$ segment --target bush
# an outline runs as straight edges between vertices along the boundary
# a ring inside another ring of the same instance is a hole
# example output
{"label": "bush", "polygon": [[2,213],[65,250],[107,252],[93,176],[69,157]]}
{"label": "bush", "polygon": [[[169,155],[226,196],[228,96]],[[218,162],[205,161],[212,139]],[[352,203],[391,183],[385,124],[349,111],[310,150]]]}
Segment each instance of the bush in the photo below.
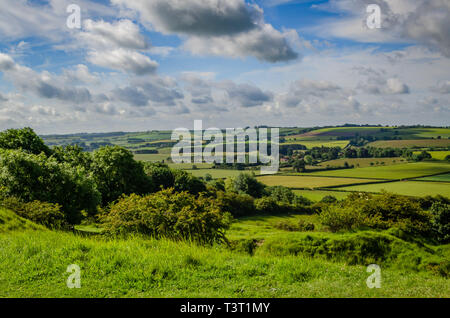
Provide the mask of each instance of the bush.
{"label": "bush", "polygon": [[325,196],[324,196],[320,202],[324,203],[328,203],[328,204],[337,202],[338,201],[336,197],[329,195]]}
{"label": "bush", "polygon": [[264,198],[256,199],[254,202],[255,207],[258,213],[265,214],[281,214],[283,213],[290,212],[290,209],[285,206],[279,205],[275,199],[271,197],[262,197]]}
{"label": "bush", "polygon": [[343,207],[336,205],[329,205],[324,207],[319,215],[319,219],[322,224],[329,227],[332,232],[342,231],[341,230],[347,231],[356,229],[372,225],[372,221],[360,208],[356,207],[352,208],[348,207]]}
{"label": "bush", "polygon": [[9,197],[11,198],[6,198],[1,201],[0,205],[5,208],[14,211],[18,215],[35,223],[40,224],[52,229],[66,229],[68,226],[64,213],[59,209],[61,208],[59,204],[55,204],[36,201],[25,203],[14,197]]}
{"label": "bush", "polygon": [[297,224],[293,223],[289,221],[281,221],[275,224],[275,228],[276,228],[287,231],[302,231],[300,232],[309,231],[314,231],[315,227],[315,225],[302,219],[300,219]]}
{"label": "bush", "polygon": [[329,226],[332,231],[356,229],[362,227],[366,227],[382,229],[386,229],[394,227],[398,227],[409,233],[414,233],[424,235],[429,234],[431,225],[431,214],[423,210],[417,200],[402,196],[383,192],[382,194],[375,197],[369,194],[352,193],[344,200],[333,205],[324,206],[320,215],[321,222],[325,225]]}
{"label": "bush", "polygon": [[432,217],[431,224],[432,222],[432,228],[436,235],[439,242],[446,244],[446,243],[450,243],[450,205],[439,202],[435,202],[431,207]]}
{"label": "bush", "polygon": [[187,192],[176,193],[172,188],[160,192],[142,197],[135,194],[121,198],[115,203],[110,206],[108,213],[101,217],[106,233],[116,235],[120,234],[137,233],[158,238],[165,237],[177,240],[191,240],[199,243],[210,244],[217,242],[226,242],[225,233],[231,222],[231,214],[223,213],[215,202],[202,196],[197,197]]}
{"label": "bush", "polygon": [[256,212],[254,205],[254,198],[248,195],[242,195],[232,192],[228,192],[218,191],[216,195],[216,203],[220,208],[222,212],[227,212],[235,217],[248,216],[254,215]]}
{"label": "bush", "polygon": [[42,202],[57,203],[61,205],[67,221],[71,224],[75,224],[79,223],[82,217],[81,211],[84,210],[90,214],[95,214],[100,200],[100,195],[96,188],[94,181],[82,167],[73,167],[66,163],[62,164],[58,162],[54,157],[47,158],[44,154],[36,155],[17,150],[0,150],[0,187],[3,187],[4,196],[9,197],[16,197],[25,202],[31,202],[37,200]]}

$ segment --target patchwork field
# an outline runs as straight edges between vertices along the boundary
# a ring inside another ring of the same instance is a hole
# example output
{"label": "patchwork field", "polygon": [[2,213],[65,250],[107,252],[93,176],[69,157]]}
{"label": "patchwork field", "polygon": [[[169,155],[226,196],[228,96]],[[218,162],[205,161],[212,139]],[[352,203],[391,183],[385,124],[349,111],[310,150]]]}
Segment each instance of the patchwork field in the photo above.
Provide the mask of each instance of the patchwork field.
{"label": "patchwork field", "polygon": [[417,180],[422,181],[429,181],[446,182],[450,182],[450,172],[449,174],[445,174],[433,176],[421,178],[415,179]]}
{"label": "patchwork field", "polygon": [[417,178],[419,177],[448,172],[450,172],[450,164],[446,163],[440,163],[421,162],[417,163],[411,163],[388,166],[369,167],[361,168],[347,169],[327,171],[321,171],[313,173],[313,175],[322,176],[345,177],[362,178],[385,179],[391,179],[389,180],[400,179]]}
{"label": "patchwork field", "polygon": [[394,193],[403,195],[414,196],[423,196],[432,195],[430,196],[440,195],[450,197],[450,183],[438,182],[431,182],[409,181],[400,181],[398,182],[385,183],[379,184],[375,184],[361,185],[339,188],[341,190],[353,191],[372,192],[380,192],[383,190]]}
{"label": "patchwork field", "polygon": [[[442,160],[444,160],[449,154],[450,156],[450,151],[428,151],[428,153],[430,153],[433,159]],[[415,154],[420,154],[420,151],[416,152],[413,153]]]}
{"label": "patchwork field", "polygon": [[349,195],[349,192],[337,191],[331,191],[311,190],[293,190],[295,194],[305,197],[314,202],[318,202],[322,200],[325,196],[333,196],[339,200],[344,199]]}
{"label": "patchwork field", "polygon": [[266,176],[258,177],[259,181],[269,186],[273,186],[282,185],[286,187],[299,189],[304,188],[308,188],[312,189],[317,188],[354,184],[370,182],[374,182],[374,179],[366,179],[344,178],[325,177],[305,176],[285,176],[278,175],[274,176]]}
{"label": "patchwork field", "polygon": [[[197,177],[201,177],[205,178],[206,174],[210,174],[211,175],[213,179],[222,179],[230,177],[235,177],[244,172],[251,173],[252,171],[247,170],[243,171],[241,170],[223,169],[199,169],[197,170],[188,170],[186,171],[190,173]],[[260,172],[259,168],[258,170],[253,170],[256,175],[260,173]]]}
{"label": "patchwork field", "polygon": [[169,156],[170,158],[170,154],[135,154],[134,156],[135,160],[139,161],[150,162],[157,162],[166,161]]}
{"label": "patchwork field", "polygon": [[450,139],[418,139],[416,140],[390,140],[376,141],[368,144],[368,146],[382,148],[407,148],[414,147],[421,148],[444,147],[450,147]]}
{"label": "patchwork field", "polygon": [[339,147],[344,148],[349,144],[349,140],[328,140],[330,141],[324,140],[300,140],[296,141],[294,140],[290,140],[286,142],[281,145],[298,144],[300,144],[305,146],[309,149],[316,147]]}
{"label": "patchwork field", "polygon": [[326,166],[335,167],[343,167],[346,161],[349,165],[353,165],[356,167],[367,167],[383,165],[389,165],[405,163],[407,159],[401,158],[346,158],[344,159],[340,159],[323,162],[318,164],[319,167],[328,167]]}

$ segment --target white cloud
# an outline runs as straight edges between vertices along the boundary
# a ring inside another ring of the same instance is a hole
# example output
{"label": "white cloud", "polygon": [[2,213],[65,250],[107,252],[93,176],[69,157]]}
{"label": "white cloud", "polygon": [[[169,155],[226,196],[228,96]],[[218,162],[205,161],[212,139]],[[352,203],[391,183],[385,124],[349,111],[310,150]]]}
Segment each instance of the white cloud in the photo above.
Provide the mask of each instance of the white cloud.
{"label": "white cloud", "polygon": [[116,50],[104,51],[91,50],[88,54],[87,60],[92,63],[103,67],[118,70],[137,75],[145,75],[154,73],[158,67],[158,63],[150,59],[149,57],[134,51],[123,49],[114,49]]}

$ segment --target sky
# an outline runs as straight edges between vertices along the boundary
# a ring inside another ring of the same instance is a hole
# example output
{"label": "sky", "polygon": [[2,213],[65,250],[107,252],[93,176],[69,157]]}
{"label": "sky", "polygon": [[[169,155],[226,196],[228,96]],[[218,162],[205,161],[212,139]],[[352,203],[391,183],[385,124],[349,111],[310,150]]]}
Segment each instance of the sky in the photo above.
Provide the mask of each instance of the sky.
{"label": "sky", "polygon": [[[182,127],[192,129],[194,120],[203,120],[203,128],[234,128],[259,125],[297,127],[356,124],[410,125],[414,124],[450,126],[450,1],[446,0],[100,0],[0,0],[0,129],[31,127],[40,134],[56,134],[90,132],[169,130]],[[375,24],[376,11],[368,10],[370,4],[376,4],[380,11],[379,29]],[[80,9],[78,26],[76,7]]]}

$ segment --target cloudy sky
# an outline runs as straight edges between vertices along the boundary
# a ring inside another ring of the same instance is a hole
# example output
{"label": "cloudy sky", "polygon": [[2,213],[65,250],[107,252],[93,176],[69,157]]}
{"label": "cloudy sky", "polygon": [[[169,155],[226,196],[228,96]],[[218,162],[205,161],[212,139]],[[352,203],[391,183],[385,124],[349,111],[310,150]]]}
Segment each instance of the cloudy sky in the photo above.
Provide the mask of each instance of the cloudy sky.
{"label": "cloudy sky", "polygon": [[[159,129],[192,128],[194,119],[202,119],[205,127],[227,128],[260,125],[283,126],[308,126],[353,123],[368,124],[415,124],[450,125],[450,1],[445,0],[197,0],[0,0],[0,129],[30,126],[40,134],[86,132],[133,131]],[[368,4],[378,4],[381,10],[381,29],[367,27]],[[75,21],[68,8],[73,3],[81,9],[80,28],[70,28]]]}

